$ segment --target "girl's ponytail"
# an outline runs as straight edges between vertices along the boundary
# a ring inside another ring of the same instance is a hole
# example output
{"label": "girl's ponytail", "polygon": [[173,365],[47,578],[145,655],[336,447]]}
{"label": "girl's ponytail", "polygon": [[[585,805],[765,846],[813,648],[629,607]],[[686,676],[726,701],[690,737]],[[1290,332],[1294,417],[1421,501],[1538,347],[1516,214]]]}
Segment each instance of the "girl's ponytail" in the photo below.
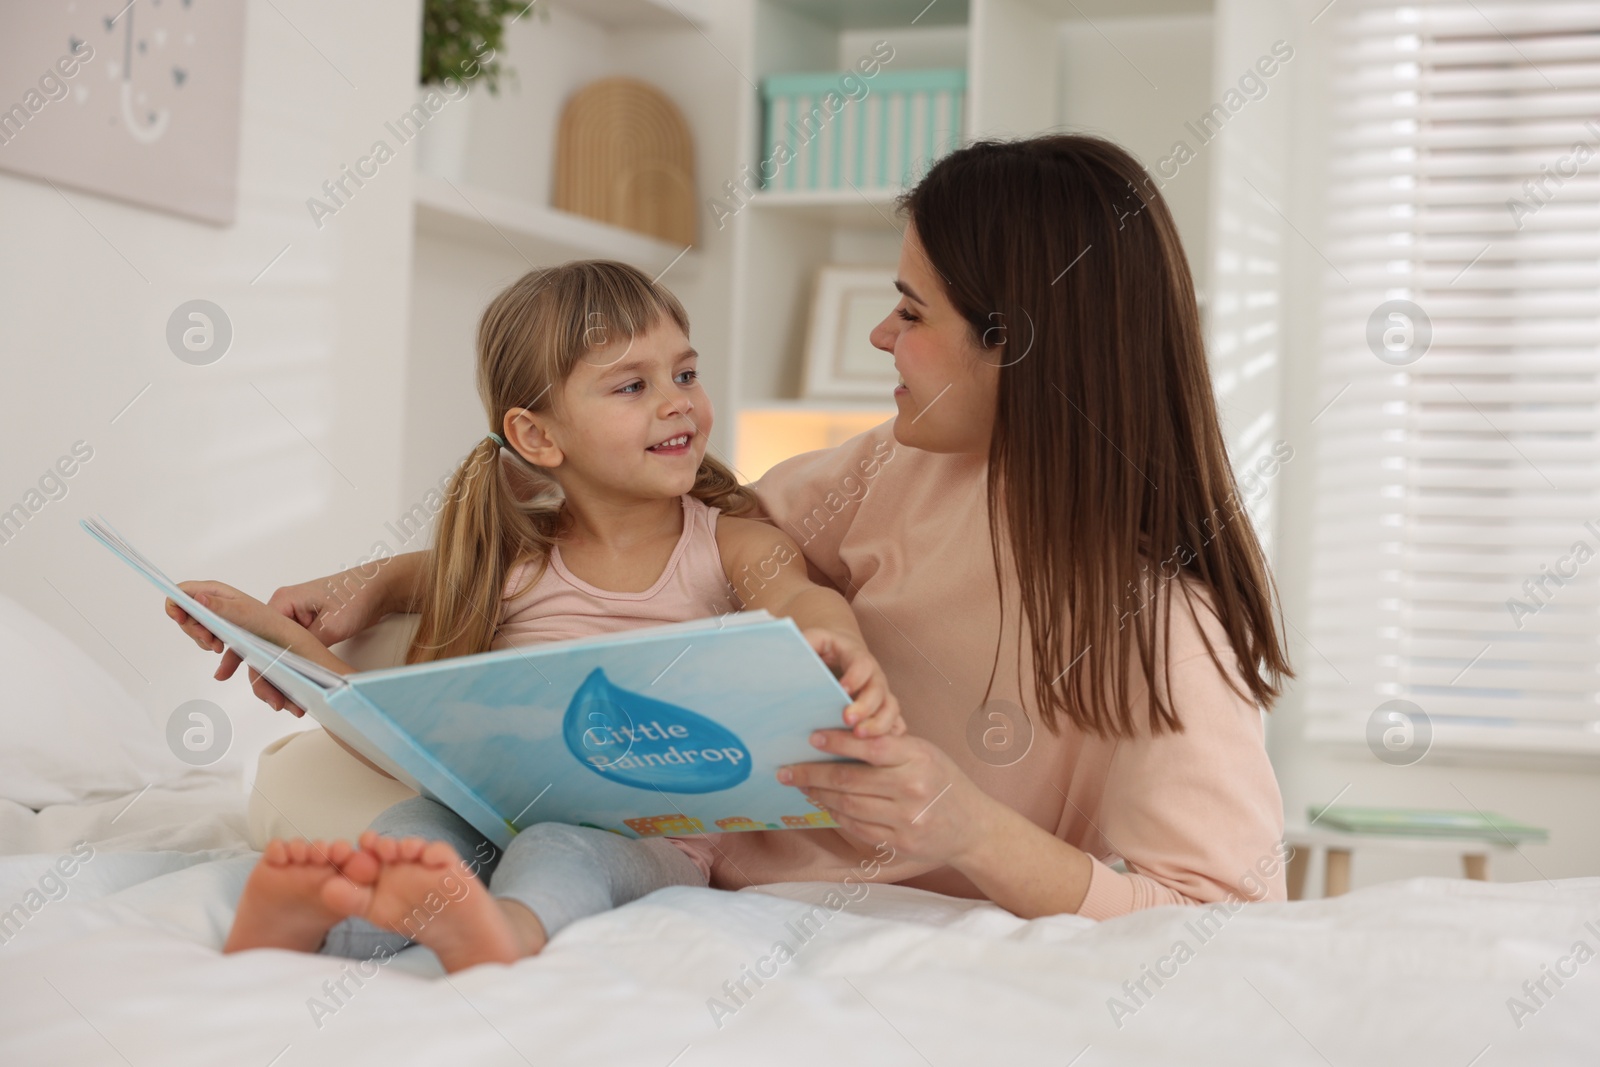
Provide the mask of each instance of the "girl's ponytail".
{"label": "girl's ponytail", "polygon": [[704,456],[689,494],[707,505],[720,509],[723,513],[736,517],[755,510],[755,499],[753,494],[739,483],[737,476],[727,467],[708,453]]}
{"label": "girl's ponytail", "polygon": [[422,599],[421,619],[406,656],[406,663],[420,663],[483,651],[490,649],[499,617],[500,599],[513,560],[537,551],[539,524],[530,522],[511,487],[501,461],[500,446],[487,435],[471,450],[450,481],[429,554]]}

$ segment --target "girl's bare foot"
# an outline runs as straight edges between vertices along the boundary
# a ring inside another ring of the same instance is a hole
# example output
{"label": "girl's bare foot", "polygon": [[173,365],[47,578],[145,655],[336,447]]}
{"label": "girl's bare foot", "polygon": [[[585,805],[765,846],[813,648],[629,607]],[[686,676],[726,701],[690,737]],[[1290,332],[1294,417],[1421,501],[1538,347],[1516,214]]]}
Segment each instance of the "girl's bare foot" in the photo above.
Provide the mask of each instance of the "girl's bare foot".
{"label": "girl's bare foot", "polygon": [[[316,953],[329,929],[346,916],[324,904],[321,892],[326,883],[347,881],[343,868],[349,867],[357,854],[350,842],[295,839],[272,839],[248,879],[237,908],[235,919],[223,949],[227,954],[254,948],[279,948]],[[355,865],[358,878],[362,867],[375,874],[375,864],[370,860]]]}
{"label": "girl's bare foot", "polygon": [[540,950],[544,942],[543,930],[531,911],[518,904],[497,901],[465,866],[449,843],[414,837],[393,840],[368,831],[360,837],[361,854],[374,856],[380,864],[375,884],[361,885],[340,879],[323,883],[322,902],[344,916],[359,916],[379,927],[399,932],[434,950],[447,973],[488,962],[510,963]]}

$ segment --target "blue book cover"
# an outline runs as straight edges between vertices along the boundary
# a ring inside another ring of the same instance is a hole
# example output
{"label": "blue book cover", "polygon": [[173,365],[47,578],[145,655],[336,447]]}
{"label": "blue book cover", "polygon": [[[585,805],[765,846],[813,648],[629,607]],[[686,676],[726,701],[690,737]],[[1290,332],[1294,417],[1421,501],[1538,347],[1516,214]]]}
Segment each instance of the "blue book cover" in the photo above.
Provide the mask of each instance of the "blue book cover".
{"label": "blue book cover", "polygon": [[798,790],[775,781],[778,766],[822,758],[808,741],[812,729],[842,726],[849,697],[791,620],[753,611],[576,640],[549,642],[388,669],[340,675],[233,625],[193,599],[99,518],[80,521],[84,529],[164,592],[331,732],[409,786],[446,804],[502,848],[518,830],[542,821],[592,826],[636,838],[838,826]]}

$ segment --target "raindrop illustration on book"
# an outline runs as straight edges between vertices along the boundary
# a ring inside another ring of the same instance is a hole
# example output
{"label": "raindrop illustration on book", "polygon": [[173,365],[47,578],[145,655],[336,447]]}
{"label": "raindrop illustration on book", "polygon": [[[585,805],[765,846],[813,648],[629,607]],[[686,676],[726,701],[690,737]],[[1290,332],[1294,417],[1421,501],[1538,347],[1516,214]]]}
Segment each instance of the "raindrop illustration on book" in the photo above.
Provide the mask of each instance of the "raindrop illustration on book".
{"label": "raindrop illustration on book", "polygon": [[563,734],[569,751],[590,770],[622,785],[681,794],[700,794],[729,789],[745,781],[750,775],[750,753],[738,736],[723,726],[691,710],[616,686],[598,666],[588,675],[570,702],[563,721]]}

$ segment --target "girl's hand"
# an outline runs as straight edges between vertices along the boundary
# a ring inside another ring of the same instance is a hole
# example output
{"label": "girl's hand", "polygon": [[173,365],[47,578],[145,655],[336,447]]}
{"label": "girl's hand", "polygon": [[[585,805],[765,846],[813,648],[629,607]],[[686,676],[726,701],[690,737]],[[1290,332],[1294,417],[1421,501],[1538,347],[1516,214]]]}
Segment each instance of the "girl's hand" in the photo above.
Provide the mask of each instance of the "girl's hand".
{"label": "girl's hand", "polygon": [[[187,581],[178,583],[180,589],[227,620],[273,643],[305,654],[309,645],[320,645],[314,634],[285,614],[226,584],[212,581]],[[166,612],[203,649],[224,653],[224,659],[213,677],[223,680],[232,676],[241,661],[236,653],[226,648],[218,638],[168,597],[164,603]],[[257,696],[279,711],[288,708],[298,717],[304,713],[251,667],[249,672],[253,690]]]}
{"label": "girl's hand", "polygon": [[862,841],[887,843],[896,853],[912,859],[958,866],[983,840],[997,803],[977,787],[936,744],[911,736],[854,737],[848,730],[816,730],[811,743],[830,755],[866,761],[862,764],[835,762],[810,762],[789,765],[778,770],[778,781],[800,788],[813,802],[828,810],[844,830]]}
{"label": "girl's hand", "polygon": [[[179,588],[227,620],[260,637],[286,648],[303,641],[311,636],[307,628],[264,603],[227,584],[214,581],[187,581],[178,583]],[[179,607],[169,598],[166,603],[174,608]]]}
{"label": "girl's hand", "polygon": [[[182,630],[203,650],[222,653],[222,660],[213,677],[221,681],[232,677],[242,660],[233,650],[226,648],[219,638],[170,598],[165,598],[164,605],[166,614],[177,622]],[[251,667],[249,673],[253,694],[276,710],[288,709],[296,717],[304,716],[304,710],[295,705],[280,691]],[[221,583],[187,582],[178,585],[206,606],[222,613],[217,602],[213,602],[208,595],[193,587],[216,585]]]}
{"label": "girl's hand", "polygon": [[351,638],[378,622],[390,612],[388,578],[389,562],[363,566],[276,590],[267,603],[271,608],[296,622],[321,643],[330,646]]}
{"label": "girl's hand", "polygon": [[841,685],[852,698],[852,702],[843,712],[844,723],[853,728],[855,737],[900,736],[907,732],[897,700],[889,691],[887,680],[881,667],[858,638],[829,629],[813,628],[801,631],[815,652],[837,675]]}

